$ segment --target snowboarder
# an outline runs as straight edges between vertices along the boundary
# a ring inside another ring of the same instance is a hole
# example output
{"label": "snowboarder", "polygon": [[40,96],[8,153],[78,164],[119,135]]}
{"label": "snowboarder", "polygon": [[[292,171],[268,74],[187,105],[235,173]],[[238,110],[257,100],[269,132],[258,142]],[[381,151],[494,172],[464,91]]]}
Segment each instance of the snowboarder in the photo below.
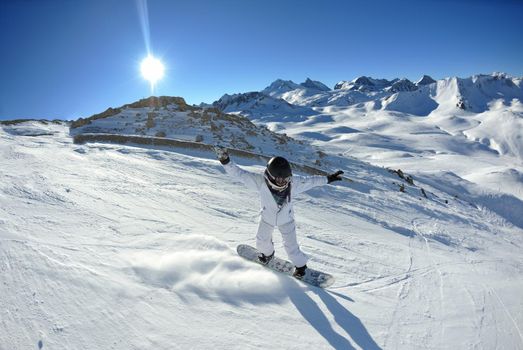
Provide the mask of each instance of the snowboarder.
{"label": "snowboarder", "polygon": [[259,191],[260,195],[261,213],[256,238],[256,247],[261,253],[259,259],[261,263],[268,264],[274,256],[275,251],[272,239],[272,234],[276,225],[282,234],[283,244],[289,258],[296,268],[293,276],[299,278],[304,277],[308,256],[302,252],[297,241],[292,199],[298,194],[314,187],[332,183],[341,180],[341,170],[327,176],[293,176],[289,162],[283,157],[274,157],[269,160],[263,174],[246,171],[232,162],[226,149],[217,147],[216,152],[219,160],[227,173],[234,179],[239,179],[249,188]]}

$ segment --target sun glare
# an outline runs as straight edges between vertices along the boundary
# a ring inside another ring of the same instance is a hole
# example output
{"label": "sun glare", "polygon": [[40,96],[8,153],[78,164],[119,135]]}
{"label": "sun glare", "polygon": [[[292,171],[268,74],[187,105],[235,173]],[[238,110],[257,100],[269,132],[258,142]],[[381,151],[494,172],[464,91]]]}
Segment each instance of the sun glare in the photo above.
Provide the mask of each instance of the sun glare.
{"label": "sun glare", "polygon": [[143,78],[149,81],[152,87],[159,80],[163,78],[165,69],[164,66],[160,60],[152,56],[147,56],[141,63],[141,71]]}

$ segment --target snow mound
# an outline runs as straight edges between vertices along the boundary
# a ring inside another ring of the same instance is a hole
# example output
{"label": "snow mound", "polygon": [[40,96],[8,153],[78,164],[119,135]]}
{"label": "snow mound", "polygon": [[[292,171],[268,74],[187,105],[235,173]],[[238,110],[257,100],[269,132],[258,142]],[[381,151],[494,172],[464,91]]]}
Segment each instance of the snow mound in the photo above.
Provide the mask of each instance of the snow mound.
{"label": "snow mound", "polygon": [[[234,304],[240,302],[275,302],[285,297],[282,279],[277,275],[261,267],[248,262],[241,258],[224,243],[209,236],[192,235],[189,237],[173,238],[173,250],[159,252],[153,250],[131,254],[127,258],[136,276],[145,284],[156,287],[164,288],[185,296],[191,293],[203,298],[218,298]],[[272,293],[266,293],[270,289]]]}
{"label": "snow mound", "polygon": [[523,200],[523,171],[514,168],[496,167],[491,167],[482,171],[477,171],[466,176],[465,179],[473,182],[478,183],[494,192],[503,192],[514,195]]}
{"label": "snow mound", "polygon": [[410,91],[406,90],[394,94],[383,99],[382,104],[382,108],[385,110],[398,111],[419,116],[427,116],[438,107],[438,103],[433,99],[426,89],[420,89],[422,90],[415,91],[416,89]]}
{"label": "snow mound", "polygon": [[515,99],[511,101],[510,105],[506,106],[503,100],[499,99],[490,105],[490,110],[477,115],[476,119],[480,121],[479,125],[463,132],[465,136],[474,141],[478,141],[503,155],[507,154],[523,160],[523,136],[521,132],[523,129],[523,105],[520,100]]}
{"label": "snow mound", "polygon": [[447,172],[443,171],[432,174],[423,174],[423,182],[443,192],[454,195],[456,199],[468,202],[471,206],[492,212],[507,221],[506,222],[523,229],[523,218],[520,213],[523,213],[523,201],[514,196],[506,194],[498,193],[487,191],[480,187],[466,180],[451,172]]}

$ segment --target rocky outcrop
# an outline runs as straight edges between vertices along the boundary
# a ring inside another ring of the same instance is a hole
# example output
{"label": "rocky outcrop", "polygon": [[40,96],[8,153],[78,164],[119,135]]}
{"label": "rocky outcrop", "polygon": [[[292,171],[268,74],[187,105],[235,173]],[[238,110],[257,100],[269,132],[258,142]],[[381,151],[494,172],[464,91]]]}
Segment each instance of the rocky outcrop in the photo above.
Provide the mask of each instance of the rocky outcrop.
{"label": "rocky outcrop", "polygon": [[392,84],[390,88],[389,87],[389,91],[394,93],[401,92],[410,91],[414,91],[418,89],[418,86],[411,82],[410,80],[406,79],[401,79]]}
{"label": "rocky outcrop", "polygon": [[257,101],[264,100],[267,96],[259,92],[247,92],[249,93],[236,94],[230,95],[226,94],[222,96],[219,100],[215,101],[212,105],[220,110],[224,110],[228,107],[232,105],[238,106],[244,104],[248,104],[248,103]]}
{"label": "rocky outcrop", "polygon": [[198,108],[189,106],[182,97],[159,96],[161,97],[152,96],[117,108],[110,107],[105,111],[87,118],[81,118],[71,123],[71,129],[78,128],[89,124],[96,120],[112,117],[122,112],[123,110],[131,108],[159,108],[169,106],[173,109],[180,111],[192,111]]}
{"label": "rocky outcrop", "polygon": [[423,77],[415,83],[417,86],[421,86],[428,85],[434,83],[436,83],[436,80],[435,80],[431,77],[427,75],[423,75]]}
{"label": "rocky outcrop", "polygon": [[313,89],[321,91],[330,91],[331,89],[324,84],[318,81],[314,81],[309,78],[307,78],[305,82],[301,83],[300,85],[308,89]]}
{"label": "rocky outcrop", "polygon": [[349,82],[347,81],[341,81],[334,86],[334,90],[355,90],[363,92],[383,90],[385,88],[390,86],[399,79],[395,79],[391,81],[384,79],[374,79],[370,77],[365,76],[361,76]]}

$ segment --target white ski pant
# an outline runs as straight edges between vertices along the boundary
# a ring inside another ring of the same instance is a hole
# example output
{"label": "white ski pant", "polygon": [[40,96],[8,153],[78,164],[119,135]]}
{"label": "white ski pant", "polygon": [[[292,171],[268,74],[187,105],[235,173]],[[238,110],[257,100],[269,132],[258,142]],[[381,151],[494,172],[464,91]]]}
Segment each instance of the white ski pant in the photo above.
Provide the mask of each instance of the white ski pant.
{"label": "white ski pant", "polygon": [[[296,236],[296,230],[295,221],[290,222],[277,227],[282,235],[283,245],[290,260],[295,266],[300,267],[306,264],[308,260],[307,255],[302,252],[298,244]],[[256,248],[262,253],[269,256],[274,251],[274,247],[272,239],[272,235],[275,227],[267,223],[262,218],[260,221],[256,237]]]}

